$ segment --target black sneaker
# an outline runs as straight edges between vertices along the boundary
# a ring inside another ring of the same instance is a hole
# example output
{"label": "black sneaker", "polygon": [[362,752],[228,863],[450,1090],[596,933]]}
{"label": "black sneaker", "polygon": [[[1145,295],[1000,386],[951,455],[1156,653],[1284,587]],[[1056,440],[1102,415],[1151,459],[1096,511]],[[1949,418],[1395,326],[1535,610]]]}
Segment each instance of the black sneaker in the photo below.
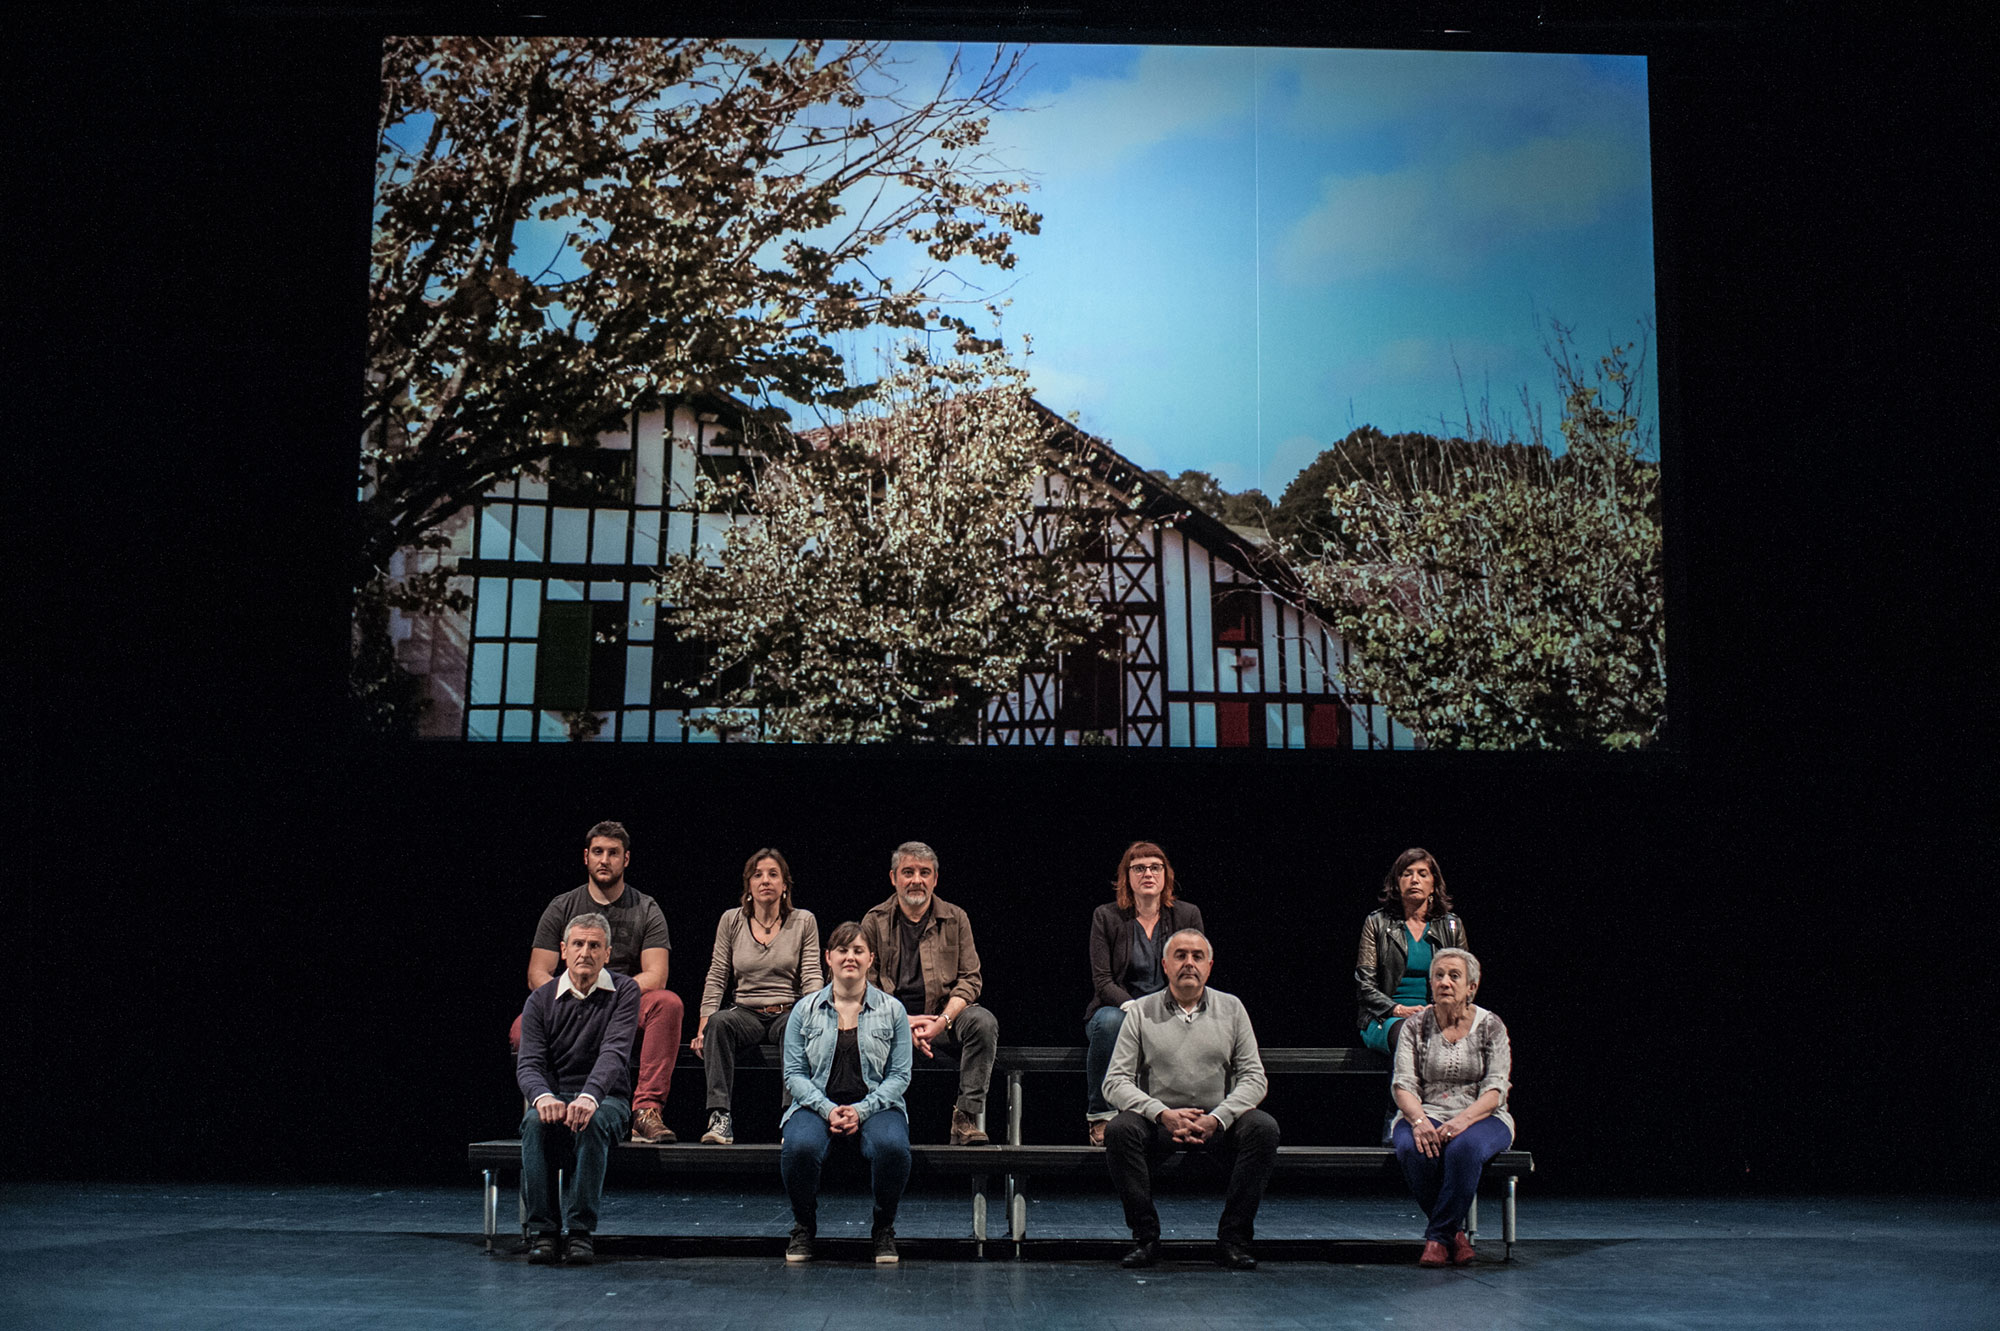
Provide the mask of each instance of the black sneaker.
{"label": "black sneaker", "polygon": [[702,1134],[700,1141],[705,1144],[718,1144],[725,1145],[734,1144],[732,1115],[726,1110],[712,1110],[709,1115],[706,1131]]}
{"label": "black sneaker", "polygon": [[883,1227],[875,1230],[872,1235],[875,1264],[897,1264],[900,1260],[893,1227]]}
{"label": "black sneaker", "polygon": [[572,1232],[568,1239],[563,1264],[575,1266],[592,1265],[595,1260],[594,1246],[591,1234]]}
{"label": "black sneaker", "polygon": [[785,1253],[785,1261],[789,1264],[807,1263],[814,1259],[814,1237],[803,1226],[795,1225],[792,1230]]}
{"label": "black sneaker", "polygon": [[532,1239],[527,1254],[527,1259],[531,1264],[544,1265],[556,1265],[560,1258],[559,1236],[554,1234],[539,1234]]}

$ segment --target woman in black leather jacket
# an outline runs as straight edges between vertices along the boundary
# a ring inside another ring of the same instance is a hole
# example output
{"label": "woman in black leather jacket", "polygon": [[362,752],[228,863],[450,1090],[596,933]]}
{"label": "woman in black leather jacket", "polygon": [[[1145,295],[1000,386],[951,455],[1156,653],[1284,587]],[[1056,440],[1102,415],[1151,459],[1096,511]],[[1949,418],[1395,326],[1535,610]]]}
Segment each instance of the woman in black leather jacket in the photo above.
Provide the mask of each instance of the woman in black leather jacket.
{"label": "woman in black leather jacket", "polygon": [[1392,1049],[1402,1019],[1420,1014],[1430,1001],[1428,977],[1432,955],[1445,947],[1467,948],[1464,922],[1455,913],[1436,859],[1425,849],[1412,848],[1399,855],[1384,881],[1378,909],[1367,917],[1361,933],[1355,975],[1359,1025],[1365,1046],[1386,1053]]}

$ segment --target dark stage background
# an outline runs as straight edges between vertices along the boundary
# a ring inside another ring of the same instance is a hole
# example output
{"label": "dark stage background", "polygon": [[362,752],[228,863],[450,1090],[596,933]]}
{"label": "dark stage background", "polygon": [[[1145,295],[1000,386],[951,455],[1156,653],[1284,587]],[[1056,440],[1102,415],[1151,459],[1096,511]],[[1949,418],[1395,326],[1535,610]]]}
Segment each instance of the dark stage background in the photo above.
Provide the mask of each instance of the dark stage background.
{"label": "dark stage background", "polygon": [[[18,1082],[13,1176],[456,1181],[465,1140],[508,1132],[514,1117],[504,1040],[537,911],[578,876],[583,830],[613,816],[635,831],[633,882],[662,899],[676,937],[672,985],[693,1005],[714,925],[750,848],[782,845],[824,925],[882,897],[888,850],[910,836],[940,849],[943,895],[974,911],[1005,1042],[1079,1040],[1086,921],[1126,840],[1161,839],[1218,938],[1217,984],[1245,996],[1267,1044],[1351,1043],[1353,938],[1391,856],[1413,843],[1438,853],[1488,972],[1482,997],[1514,1030],[1521,1141],[1541,1162],[1537,1189],[1990,1187],[1991,1061],[1976,1058],[1993,982],[1983,953],[1993,844],[1985,666],[1968,588],[1988,585],[1976,471],[1993,444],[1979,376],[1953,373],[1958,327],[1991,284],[1960,195],[1991,143],[1991,95],[1949,35],[1830,22],[1775,3],[1734,22],[1654,24],[1642,10],[1549,29],[1556,42],[1652,51],[1676,750],[1632,759],[1413,754],[1267,763],[1122,755],[383,746],[357,737],[344,716],[347,515],[353,484],[376,54],[372,19],[211,8],[173,27],[34,30],[15,49],[29,183],[15,195],[13,263],[29,289],[9,366],[15,389],[13,633],[25,743],[13,747],[22,963],[6,1033]],[[1034,1088],[1074,1133],[1068,1080]],[[1279,1117],[1315,1121],[1302,1089],[1280,1086]],[[673,1118],[690,1127],[693,1073],[682,1073]],[[1205,19],[1149,37],[1217,32]]]}

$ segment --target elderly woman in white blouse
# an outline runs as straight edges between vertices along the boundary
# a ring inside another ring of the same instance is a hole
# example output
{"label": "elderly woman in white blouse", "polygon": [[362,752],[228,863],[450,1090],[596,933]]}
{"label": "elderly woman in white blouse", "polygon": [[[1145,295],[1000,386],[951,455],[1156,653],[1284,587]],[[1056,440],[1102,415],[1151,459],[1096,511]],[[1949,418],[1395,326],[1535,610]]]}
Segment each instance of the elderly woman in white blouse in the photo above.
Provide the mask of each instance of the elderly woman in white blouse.
{"label": "elderly woman in white blouse", "polygon": [[1392,1092],[1400,1115],[1393,1128],[1394,1148],[1412,1193],[1429,1218],[1420,1266],[1468,1265],[1476,1254],[1463,1229],[1484,1165],[1513,1142],[1514,1122],[1506,1107],[1510,1084],[1511,1054],[1507,1030],[1497,1015],[1474,1004],[1480,977],[1478,959],[1460,947],[1436,951],[1430,966],[1431,1005],[1402,1022],[1396,1045]]}

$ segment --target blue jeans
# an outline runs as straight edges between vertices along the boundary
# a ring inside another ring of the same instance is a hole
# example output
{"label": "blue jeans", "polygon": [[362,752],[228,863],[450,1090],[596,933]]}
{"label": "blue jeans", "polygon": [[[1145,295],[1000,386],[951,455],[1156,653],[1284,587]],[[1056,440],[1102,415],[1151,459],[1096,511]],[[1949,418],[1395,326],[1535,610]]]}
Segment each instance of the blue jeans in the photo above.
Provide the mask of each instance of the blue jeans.
{"label": "blue jeans", "polygon": [[1116,1005],[1109,1005],[1096,1011],[1086,1023],[1087,1052],[1086,1057],[1087,1098],[1086,1117],[1092,1120],[1109,1120],[1115,1113],[1103,1098],[1102,1087],[1125,1016],[1123,1009]]}
{"label": "blue jeans", "polygon": [[1505,1122],[1491,1116],[1478,1122],[1447,1143],[1436,1157],[1427,1156],[1416,1147],[1410,1123],[1399,1116],[1393,1131],[1393,1144],[1409,1189],[1429,1219],[1424,1238],[1445,1243],[1462,1230],[1485,1164],[1511,1144],[1512,1136]]}
{"label": "blue jeans", "polygon": [[[785,1121],[782,1132],[781,1175],[797,1223],[808,1235],[816,1233],[817,1202],[823,1163],[834,1141],[857,1142],[856,1137],[835,1138],[828,1128],[827,1120],[815,1112],[801,1108]],[[873,1226],[877,1231],[892,1226],[910,1173],[911,1159],[907,1119],[900,1111],[886,1109],[875,1112],[861,1124],[858,1139],[859,1152],[870,1165],[873,1200]]]}
{"label": "blue jeans", "polygon": [[[608,1097],[601,1101],[590,1123],[578,1134],[563,1125],[543,1124],[534,1108],[527,1109],[521,1128],[522,1165],[521,1188],[530,1227],[539,1234],[554,1234],[562,1221],[573,1236],[595,1232],[610,1150],[625,1138],[630,1123],[630,1103],[619,1097]],[[559,1168],[567,1172],[570,1192],[567,1206],[560,1206],[556,1174]]]}

